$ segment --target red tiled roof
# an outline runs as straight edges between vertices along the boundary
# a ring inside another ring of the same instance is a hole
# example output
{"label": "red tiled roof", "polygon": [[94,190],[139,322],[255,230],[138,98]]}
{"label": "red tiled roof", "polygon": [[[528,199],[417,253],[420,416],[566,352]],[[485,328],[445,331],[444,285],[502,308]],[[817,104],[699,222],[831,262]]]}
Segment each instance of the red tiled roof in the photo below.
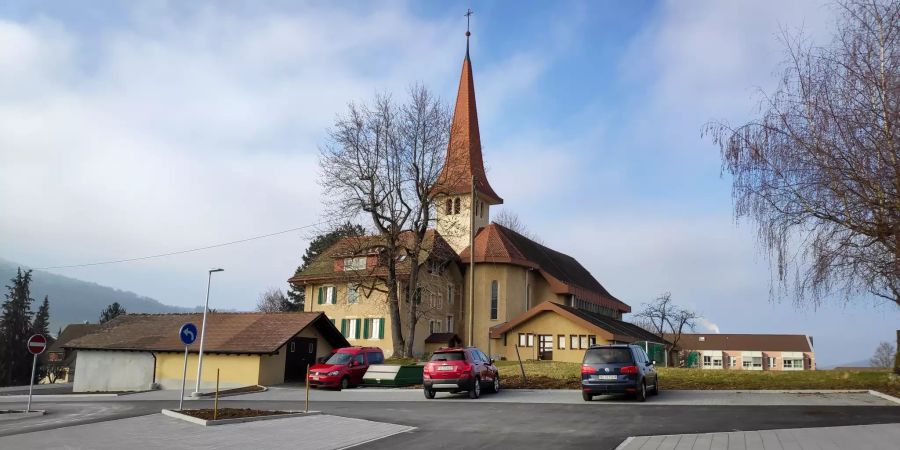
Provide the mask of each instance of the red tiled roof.
{"label": "red tiled roof", "polygon": [[[310,325],[314,325],[333,346],[345,346],[350,345],[322,312],[259,313],[228,313],[216,312],[208,314],[204,351],[212,353],[265,354],[274,353],[294,336]],[[184,346],[181,342],[178,334],[182,325],[189,322],[195,324],[199,329],[202,323],[202,313],[185,314],[128,314],[120,316],[102,325],[94,332],[68,342],[62,347],[78,349],[157,351],[184,351]],[[198,351],[200,341],[199,336],[189,348],[192,353]]]}
{"label": "red tiled roof", "polygon": [[[813,351],[810,339],[805,335],[777,334],[721,334],[683,333],[680,337],[677,346],[685,350],[701,351],[705,350],[722,351],[774,351],[807,352]],[[667,335],[668,340],[673,338]]]}
{"label": "red tiled roof", "polygon": [[484,167],[476,105],[474,83],[470,59],[467,53],[463,62],[456,103],[453,116],[447,153],[445,163],[432,192],[450,194],[462,194],[471,192],[471,180],[475,177],[476,190],[491,204],[503,204],[503,199],[497,195],[488,182]]}
{"label": "red tiled roof", "polygon": [[[575,258],[541,245],[514,231],[497,224],[491,224],[479,231],[474,240],[475,256],[475,263],[508,263],[537,269],[550,285],[554,293],[561,294],[573,294],[579,299],[595,303],[624,312],[630,312],[632,308],[610,294]],[[469,247],[460,252],[460,261],[469,262]]]}
{"label": "red tiled roof", "polygon": [[565,318],[595,331],[606,340],[621,342],[632,342],[641,341],[658,342],[663,341],[659,337],[633,324],[619,320],[600,314],[582,310],[553,302],[542,302],[505,323],[491,328],[490,332],[491,338],[500,338],[506,333],[542,313],[555,313]]}

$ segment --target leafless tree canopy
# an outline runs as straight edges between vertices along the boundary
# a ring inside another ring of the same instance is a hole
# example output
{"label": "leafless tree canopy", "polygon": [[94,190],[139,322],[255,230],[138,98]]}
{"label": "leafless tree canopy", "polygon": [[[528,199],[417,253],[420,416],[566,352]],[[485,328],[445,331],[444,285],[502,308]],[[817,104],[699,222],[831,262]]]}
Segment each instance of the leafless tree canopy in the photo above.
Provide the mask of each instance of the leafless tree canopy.
{"label": "leafless tree canopy", "polygon": [[350,104],[346,115],[339,117],[330,132],[329,142],[321,149],[320,165],[322,173],[321,183],[327,192],[326,204],[333,217],[352,218],[368,216],[374,229],[381,239],[369,241],[378,246],[382,283],[386,288],[395,355],[411,354],[416,316],[415,302],[411,302],[406,340],[401,329],[397,266],[399,258],[409,258],[410,271],[405,299],[412,298],[418,286],[418,273],[423,246],[424,237],[434,218],[433,194],[430,190],[443,166],[450,126],[449,110],[422,85],[410,87],[408,102],[396,104],[390,96],[378,95],[370,104]]}
{"label": "leafless tree canopy", "polygon": [[674,304],[670,292],[666,292],[652,302],[642,304],[642,310],[635,315],[634,322],[646,329],[661,337],[665,337],[669,343],[666,347],[667,352],[676,347],[685,329],[695,330],[697,319],[701,317],[698,313],[680,307]]}
{"label": "leafless tree canopy", "polygon": [[839,4],[843,15],[832,43],[826,47],[815,47],[785,34],[787,62],[780,84],[775,93],[763,97],[761,119],[735,127],[719,123],[706,127],[722,151],[723,169],[732,174],[736,218],[748,217],[758,225],[758,236],[773,265],[773,293],[794,289],[797,304],[817,303],[830,294],[837,294],[846,299],[867,292],[900,305],[900,152],[898,130],[900,111],[900,1],[852,0]]}
{"label": "leafless tree canopy", "polygon": [[881,342],[877,348],[875,353],[870,360],[871,367],[886,368],[890,368],[894,366],[894,361],[896,350],[892,344],[888,342]]}
{"label": "leafless tree canopy", "polygon": [[270,287],[259,295],[257,302],[257,311],[264,312],[280,312],[289,311],[290,309],[287,298],[283,292],[278,288]]}
{"label": "leafless tree canopy", "polygon": [[496,213],[492,219],[492,222],[502,226],[518,233],[537,243],[543,244],[542,240],[537,236],[532,233],[515,212],[507,209],[501,209]]}

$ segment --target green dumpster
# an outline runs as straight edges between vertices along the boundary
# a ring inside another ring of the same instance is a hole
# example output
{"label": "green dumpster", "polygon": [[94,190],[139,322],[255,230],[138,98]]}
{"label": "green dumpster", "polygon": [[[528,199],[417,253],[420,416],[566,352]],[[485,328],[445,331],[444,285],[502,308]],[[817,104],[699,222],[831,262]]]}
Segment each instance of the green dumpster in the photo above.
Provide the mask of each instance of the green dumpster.
{"label": "green dumpster", "polygon": [[391,386],[395,387],[402,386],[409,386],[423,383],[423,365],[412,364],[414,365],[371,365],[363,377],[363,386]]}

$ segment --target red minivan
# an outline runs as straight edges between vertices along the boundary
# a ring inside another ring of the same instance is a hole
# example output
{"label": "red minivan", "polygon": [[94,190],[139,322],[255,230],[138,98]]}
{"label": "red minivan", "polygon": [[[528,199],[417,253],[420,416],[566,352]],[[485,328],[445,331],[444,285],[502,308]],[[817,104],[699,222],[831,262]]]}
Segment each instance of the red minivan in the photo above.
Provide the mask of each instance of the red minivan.
{"label": "red minivan", "polygon": [[382,364],[384,360],[382,349],[375,347],[346,347],[344,348],[336,349],[329,359],[323,363],[313,365],[310,369],[308,382],[311,387],[333,387],[339,390],[362,384],[362,378],[371,364]]}
{"label": "red minivan", "polygon": [[490,392],[500,392],[500,383],[499,372],[493,361],[477,348],[469,347],[467,348],[444,348],[437,350],[426,364],[423,371],[424,394],[426,398],[433,399],[436,392],[441,391],[454,393],[468,392],[470,398],[475,399],[480,396],[482,387],[486,387]]}

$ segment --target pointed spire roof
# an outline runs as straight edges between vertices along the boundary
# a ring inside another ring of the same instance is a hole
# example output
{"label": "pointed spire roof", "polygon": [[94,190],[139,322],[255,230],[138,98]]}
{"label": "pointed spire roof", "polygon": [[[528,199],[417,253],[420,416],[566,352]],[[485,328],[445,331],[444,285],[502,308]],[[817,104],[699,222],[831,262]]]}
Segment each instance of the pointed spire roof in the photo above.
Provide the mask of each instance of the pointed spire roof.
{"label": "pointed spire roof", "polygon": [[463,62],[457,97],[450,132],[450,136],[445,165],[437,180],[436,190],[446,194],[461,194],[470,192],[472,176],[475,177],[476,191],[488,200],[490,204],[503,204],[503,199],[496,194],[488,182],[484,167],[476,105],[474,83],[469,53],[468,36],[467,32],[466,54]]}

